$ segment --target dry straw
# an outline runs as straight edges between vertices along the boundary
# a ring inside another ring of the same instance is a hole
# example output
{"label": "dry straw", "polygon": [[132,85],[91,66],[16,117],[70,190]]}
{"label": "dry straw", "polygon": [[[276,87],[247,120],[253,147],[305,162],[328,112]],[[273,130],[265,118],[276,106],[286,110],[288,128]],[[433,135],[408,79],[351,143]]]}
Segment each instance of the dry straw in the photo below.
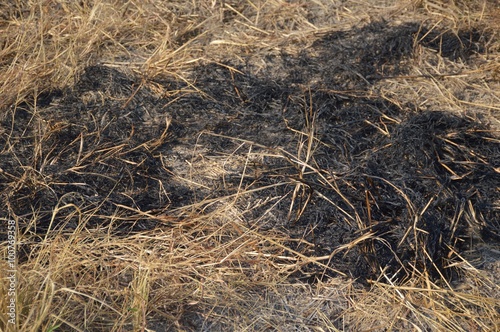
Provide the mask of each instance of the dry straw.
{"label": "dry straw", "polygon": [[[8,284],[0,283],[0,329],[7,331],[255,331],[494,331],[499,329],[498,247],[485,243],[468,252],[449,251],[459,282],[430,274],[432,267],[412,266],[418,259],[398,264],[409,271],[406,278],[396,280],[393,272],[372,264],[374,277],[364,282],[352,278],[348,267],[334,264],[337,257],[348,256],[357,248],[368,257],[376,252],[376,244],[387,244],[372,215],[376,195],[366,191],[361,199],[365,216],[347,193],[354,184],[335,182],[340,176],[321,167],[319,151],[330,143],[322,140],[310,86],[303,87],[302,127],[286,123],[295,140],[293,149],[267,145],[207,129],[188,153],[184,169],[170,169],[166,165],[156,164],[175,183],[191,190],[193,200],[175,196],[186,204],[174,205],[163,187],[158,190],[158,200],[164,202],[163,209],[144,209],[133,203],[136,192],[123,190],[123,203],[114,200],[121,187],[112,173],[92,174],[115,184],[97,200],[73,194],[89,184],[47,176],[49,170],[69,156],[57,141],[59,136],[82,124],[46,110],[48,104],[55,106],[81,78],[88,79],[90,66],[98,65],[124,74],[119,79],[137,78],[121,90],[110,85],[81,97],[90,106],[112,97],[125,109],[139,108],[141,98],[164,98],[171,105],[192,94],[212,99],[189,74],[197,64],[217,63],[234,76],[243,73],[230,63],[248,63],[257,72],[266,70],[265,56],[296,55],[327,35],[360,28],[385,18],[394,26],[411,22],[424,22],[427,29],[413,45],[408,73],[386,75],[375,83],[357,73],[348,73],[370,87],[364,91],[315,86],[342,99],[379,96],[393,105],[456,112],[473,120],[483,115],[491,124],[489,142],[498,145],[500,73],[498,31],[500,11],[494,1],[285,1],[281,0],[261,1],[131,1],[111,0],[81,1],[5,1],[0,6],[0,120],[9,126],[0,127],[0,159],[0,171],[1,223],[13,218],[17,224],[17,319],[13,326],[4,314],[8,299]],[[162,147],[184,128],[152,113],[145,127],[130,125],[131,130],[158,130],[152,140],[113,142],[105,139],[114,117],[93,119],[95,126],[67,143],[75,154],[75,164],[59,172],[81,176],[89,166],[106,171],[117,165],[142,171],[152,167],[133,153],[166,161],[175,157],[162,155]],[[340,213],[337,221],[359,231],[348,243],[338,244],[325,256],[310,240],[314,227],[302,228],[303,234],[292,234],[283,227],[258,227],[273,216],[292,222],[304,216],[307,209],[321,200]],[[476,61],[452,60],[443,53],[438,31],[455,34],[470,27],[490,33]],[[391,135],[387,128],[401,120],[384,114],[378,123],[367,118],[365,124],[387,137]],[[419,241],[417,226],[408,228],[402,242],[411,239],[425,262],[433,253]],[[416,221],[432,203],[432,198],[420,212],[400,188],[383,179],[406,203]],[[230,147],[225,154],[209,155],[201,142],[218,138]],[[472,223],[483,221],[474,206],[465,205],[456,211]],[[312,189],[310,179],[339,196],[338,201]],[[41,191],[53,206],[35,205]],[[260,187],[259,179],[270,174],[273,181]],[[2,259],[0,273],[4,279],[8,259]],[[262,165],[269,159],[278,166],[271,170]],[[443,161],[452,178],[466,175],[456,173]],[[2,257],[7,258],[7,242],[1,242]],[[61,195],[54,188],[78,188]],[[480,163],[481,157],[468,150],[474,163]],[[162,183],[151,173],[151,183]],[[235,84],[235,96],[244,97]],[[129,174],[122,178],[140,179]],[[498,200],[491,210],[498,211]],[[441,137],[452,142],[455,137]]]}

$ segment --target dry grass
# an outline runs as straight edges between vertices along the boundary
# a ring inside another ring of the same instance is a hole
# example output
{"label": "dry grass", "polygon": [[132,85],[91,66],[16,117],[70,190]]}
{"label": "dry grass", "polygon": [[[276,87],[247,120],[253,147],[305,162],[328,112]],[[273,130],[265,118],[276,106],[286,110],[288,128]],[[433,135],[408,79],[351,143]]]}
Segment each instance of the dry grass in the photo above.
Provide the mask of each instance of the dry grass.
{"label": "dry grass", "polygon": [[[160,222],[160,227],[129,235],[119,235],[116,226],[123,216],[97,216],[94,210],[81,208],[62,199],[52,214],[53,218],[63,214],[68,222],[79,220],[74,230],[53,230],[44,236],[31,231],[17,234],[18,247],[28,246],[31,250],[17,266],[17,331],[146,331],[153,328],[186,331],[201,325],[204,330],[275,331],[497,331],[500,327],[498,274],[476,269],[476,264],[465,259],[457,265],[464,282],[460,285],[432,282],[426,273],[418,273],[403,283],[395,283],[383,271],[367,290],[345,275],[308,285],[296,278],[307,266],[314,265],[326,271],[330,257],[316,257],[312,249],[298,252],[291,239],[283,232],[253,228],[247,219],[247,195],[267,188],[246,187],[241,184],[235,195],[197,202],[174,211],[146,212],[130,207],[122,207],[131,213],[125,217],[138,223],[148,219]],[[326,33],[364,24],[381,16],[400,22],[417,18],[428,20],[454,31],[463,26],[485,26],[494,31],[500,27],[500,8],[492,1],[334,1],[215,1],[210,0],[176,1],[135,1],[113,0],[80,1],[32,0],[3,2],[0,6],[0,117],[8,116],[7,110],[23,103],[32,105],[37,117],[36,95],[72,85],[86,66],[98,63],[134,71],[150,84],[152,78],[175,76],[185,81],[185,73],[197,63],[249,56],[258,64],[260,54],[298,51]],[[411,100],[415,105],[468,114],[473,111],[483,112],[499,129],[500,73],[500,45],[497,38],[489,47],[490,53],[473,65],[453,62],[424,49],[419,50],[410,75],[382,80],[372,89],[395,104],[406,104]],[[229,155],[225,158],[208,157],[182,174],[175,174],[175,180],[189,185],[210,187],[210,173],[224,174],[228,160],[246,169],[252,159],[270,156],[287,160],[297,171],[296,181],[285,180],[274,185],[289,187],[292,198],[302,197],[303,206],[289,206],[298,216],[308,203],[306,186],[300,180],[305,173],[326,177],[313,163],[315,147],[321,143],[315,136],[315,115],[305,110],[308,125],[305,131],[297,131],[298,144],[295,152],[273,150],[234,138],[234,143],[249,151],[246,158]],[[0,221],[21,220],[8,205],[10,191],[26,185],[46,185],[34,166],[25,161],[23,177],[12,176],[0,170],[4,180]],[[0,328],[6,331],[15,331],[4,314],[7,303],[7,283],[0,284]],[[36,230],[38,212],[34,211],[30,220],[23,220],[23,229]],[[107,227],[89,227],[89,219],[98,217],[108,220]],[[39,128],[40,137],[50,134],[50,128]],[[174,92],[152,85],[159,94]],[[7,269],[6,259],[2,259],[2,280]],[[2,258],[7,256],[6,244],[1,244]],[[267,197],[269,201],[279,203],[280,197]],[[32,146],[35,156],[42,146]],[[351,216],[353,223],[359,222],[360,216]],[[9,128],[0,128],[0,134],[8,133]],[[317,19],[312,22],[307,16],[313,14]],[[304,240],[302,247],[313,247]],[[13,147],[0,147],[4,151]]]}

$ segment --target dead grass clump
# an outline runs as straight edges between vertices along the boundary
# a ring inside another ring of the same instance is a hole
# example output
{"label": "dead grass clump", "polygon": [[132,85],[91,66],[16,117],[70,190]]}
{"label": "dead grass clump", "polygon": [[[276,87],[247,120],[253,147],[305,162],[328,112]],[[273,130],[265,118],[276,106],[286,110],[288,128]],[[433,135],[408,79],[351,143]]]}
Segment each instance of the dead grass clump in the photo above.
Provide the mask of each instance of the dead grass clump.
{"label": "dead grass clump", "polygon": [[381,92],[393,101],[402,104],[415,103],[419,108],[448,110],[452,112],[485,113],[494,121],[497,129],[499,123],[497,118],[498,84],[497,74],[499,62],[498,55],[499,46],[497,28],[499,13],[494,3],[487,1],[474,1],[470,2],[456,1],[420,1],[417,11],[424,14],[427,30],[423,30],[416,40],[415,61],[407,75],[399,77],[389,77],[381,83]]}
{"label": "dead grass clump", "polygon": [[495,295],[498,291],[498,285],[486,281],[488,285],[481,285],[485,280],[472,269],[463,270],[465,274],[478,283],[472,282],[467,289],[451,288],[445,285],[437,285],[423,276],[407,282],[403,285],[394,285],[389,278],[375,282],[369,292],[363,291],[357,293],[352,307],[345,312],[345,321],[356,329],[363,330],[371,329],[378,330],[416,329],[421,330],[427,329],[433,331],[495,331],[498,327],[497,313],[499,302]]}
{"label": "dead grass clump", "polygon": [[[92,329],[118,330],[122,328],[137,330],[145,328],[153,315],[168,325],[174,326],[185,320],[184,315],[192,315],[195,307],[208,315],[207,319],[223,315],[226,309],[241,317],[246,317],[237,303],[246,301],[252,292],[281,285],[300,263],[283,256],[284,249],[282,236],[272,233],[262,234],[246,228],[234,220],[234,212],[217,210],[217,213],[178,220],[165,218],[161,221],[166,226],[161,229],[120,237],[115,236],[112,228],[93,230],[82,227],[80,231],[71,233],[59,232],[48,235],[42,242],[31,244],[32,252],[24,263],[20,265],[18,313],[19,328],[23,330],[48,330],[64,324],[77,330]],[[200,315],[192,324],[199,325],[204,321]],[[30,236],[22,236],[20,243],[30,241]],[[222,317],[225,325],[232,324]]]}
{"label": "dead grass clump", "polygon": [[62,88],[74,83],[74,78],[87,66],[106,59],[113,62],[141,67],[158,56],[162,57],[162,68],[168,65],[169,60],[175,59],[172,65],[177,66],[196,58],[195,53],[181,52],[188,42],[196,35],[204,21],[217,14],[216,8],[203,1],[192,9],[183,3],[157,1],[129,2],[118,1],[74,2],[55,1],[47,2],[34,1],[5,5],[1,22],[3,47],[0,56],[2,60],[0,70],[2,101],[1,107],[5,108],[13,103],[18,104],[28,96],[33,100],[38,94]]}

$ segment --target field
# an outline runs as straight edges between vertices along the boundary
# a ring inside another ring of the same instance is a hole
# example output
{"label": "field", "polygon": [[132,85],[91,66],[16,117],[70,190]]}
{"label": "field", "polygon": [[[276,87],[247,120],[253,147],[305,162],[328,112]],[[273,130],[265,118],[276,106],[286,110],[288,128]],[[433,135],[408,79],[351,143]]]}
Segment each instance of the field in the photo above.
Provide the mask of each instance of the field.
{"label": "field", "polygon": [[500,331],[500,3],[494,0],[267,0],[168,0],[32,0],[0,2],[0,277],[0,331]]}

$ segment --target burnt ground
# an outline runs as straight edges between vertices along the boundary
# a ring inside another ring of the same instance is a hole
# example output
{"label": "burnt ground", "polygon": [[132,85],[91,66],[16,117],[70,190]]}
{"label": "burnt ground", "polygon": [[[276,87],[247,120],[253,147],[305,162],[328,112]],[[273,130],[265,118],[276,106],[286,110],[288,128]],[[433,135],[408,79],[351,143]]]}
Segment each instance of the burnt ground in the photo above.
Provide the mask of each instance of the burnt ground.
{"label": "burnt ground", "polygon": [[[3,208],[27,221],[36,213],[38,225],[22,231],[43,234],[49,230],[77,228],[77,216],[68,222],[63,205],[72,204],[92,216],[87,227],[105,226],[113,221],[124,234],[165,225],[152,218],[137,216],[137,211],[147,211],[150,215],[175,214],[193,203],[198,213],[203,214],[213,208],[211,199],[246,192],[239,203],[248,224],[257,229],[275,229],[308,242],[291,242],[290,247],[307,255],[330,256],[328,263],[332,268],[365,281],[377,277],[382,269],[401,281],[417,271],[427,270],[437,280],[442,273],[446,278],[456,277],[448,266],[456,257],[455,253],[464,253],[479,243],[497,243],[500,238],[500,146],[486,119],[479,114],[456,114],[437,109],[425,110],[414,104],[398,105],[381,96],[373,87],[383,79],[407,74],[416,46],[434,50],[450,61],[469,62],[484,51],[490,36],[483,31],[461,31],[458,35],[422,28],[418,22],[391,26],[384,22],[376,22],[354,30],[328,33],[298,54],[266,54],[258,61],[251,57],[220,63],[206,63],[193,69],[187,77],[192,84],[170,77],[147,81],[130,72],[101,65],[88,66],[74,86],[42,95],[35,102],[18,105],[2,118],[0,173]],[[311,282],[336,273],[311,265],[292,277]],[[8,189],[10,178],[26,178],[22,185]],[[334,250],[364,236],[363,240],[349,250]],[[307,157],[306,148],[309,136],[313,153]],[[52,222],[54,209],[60,209]]]}

